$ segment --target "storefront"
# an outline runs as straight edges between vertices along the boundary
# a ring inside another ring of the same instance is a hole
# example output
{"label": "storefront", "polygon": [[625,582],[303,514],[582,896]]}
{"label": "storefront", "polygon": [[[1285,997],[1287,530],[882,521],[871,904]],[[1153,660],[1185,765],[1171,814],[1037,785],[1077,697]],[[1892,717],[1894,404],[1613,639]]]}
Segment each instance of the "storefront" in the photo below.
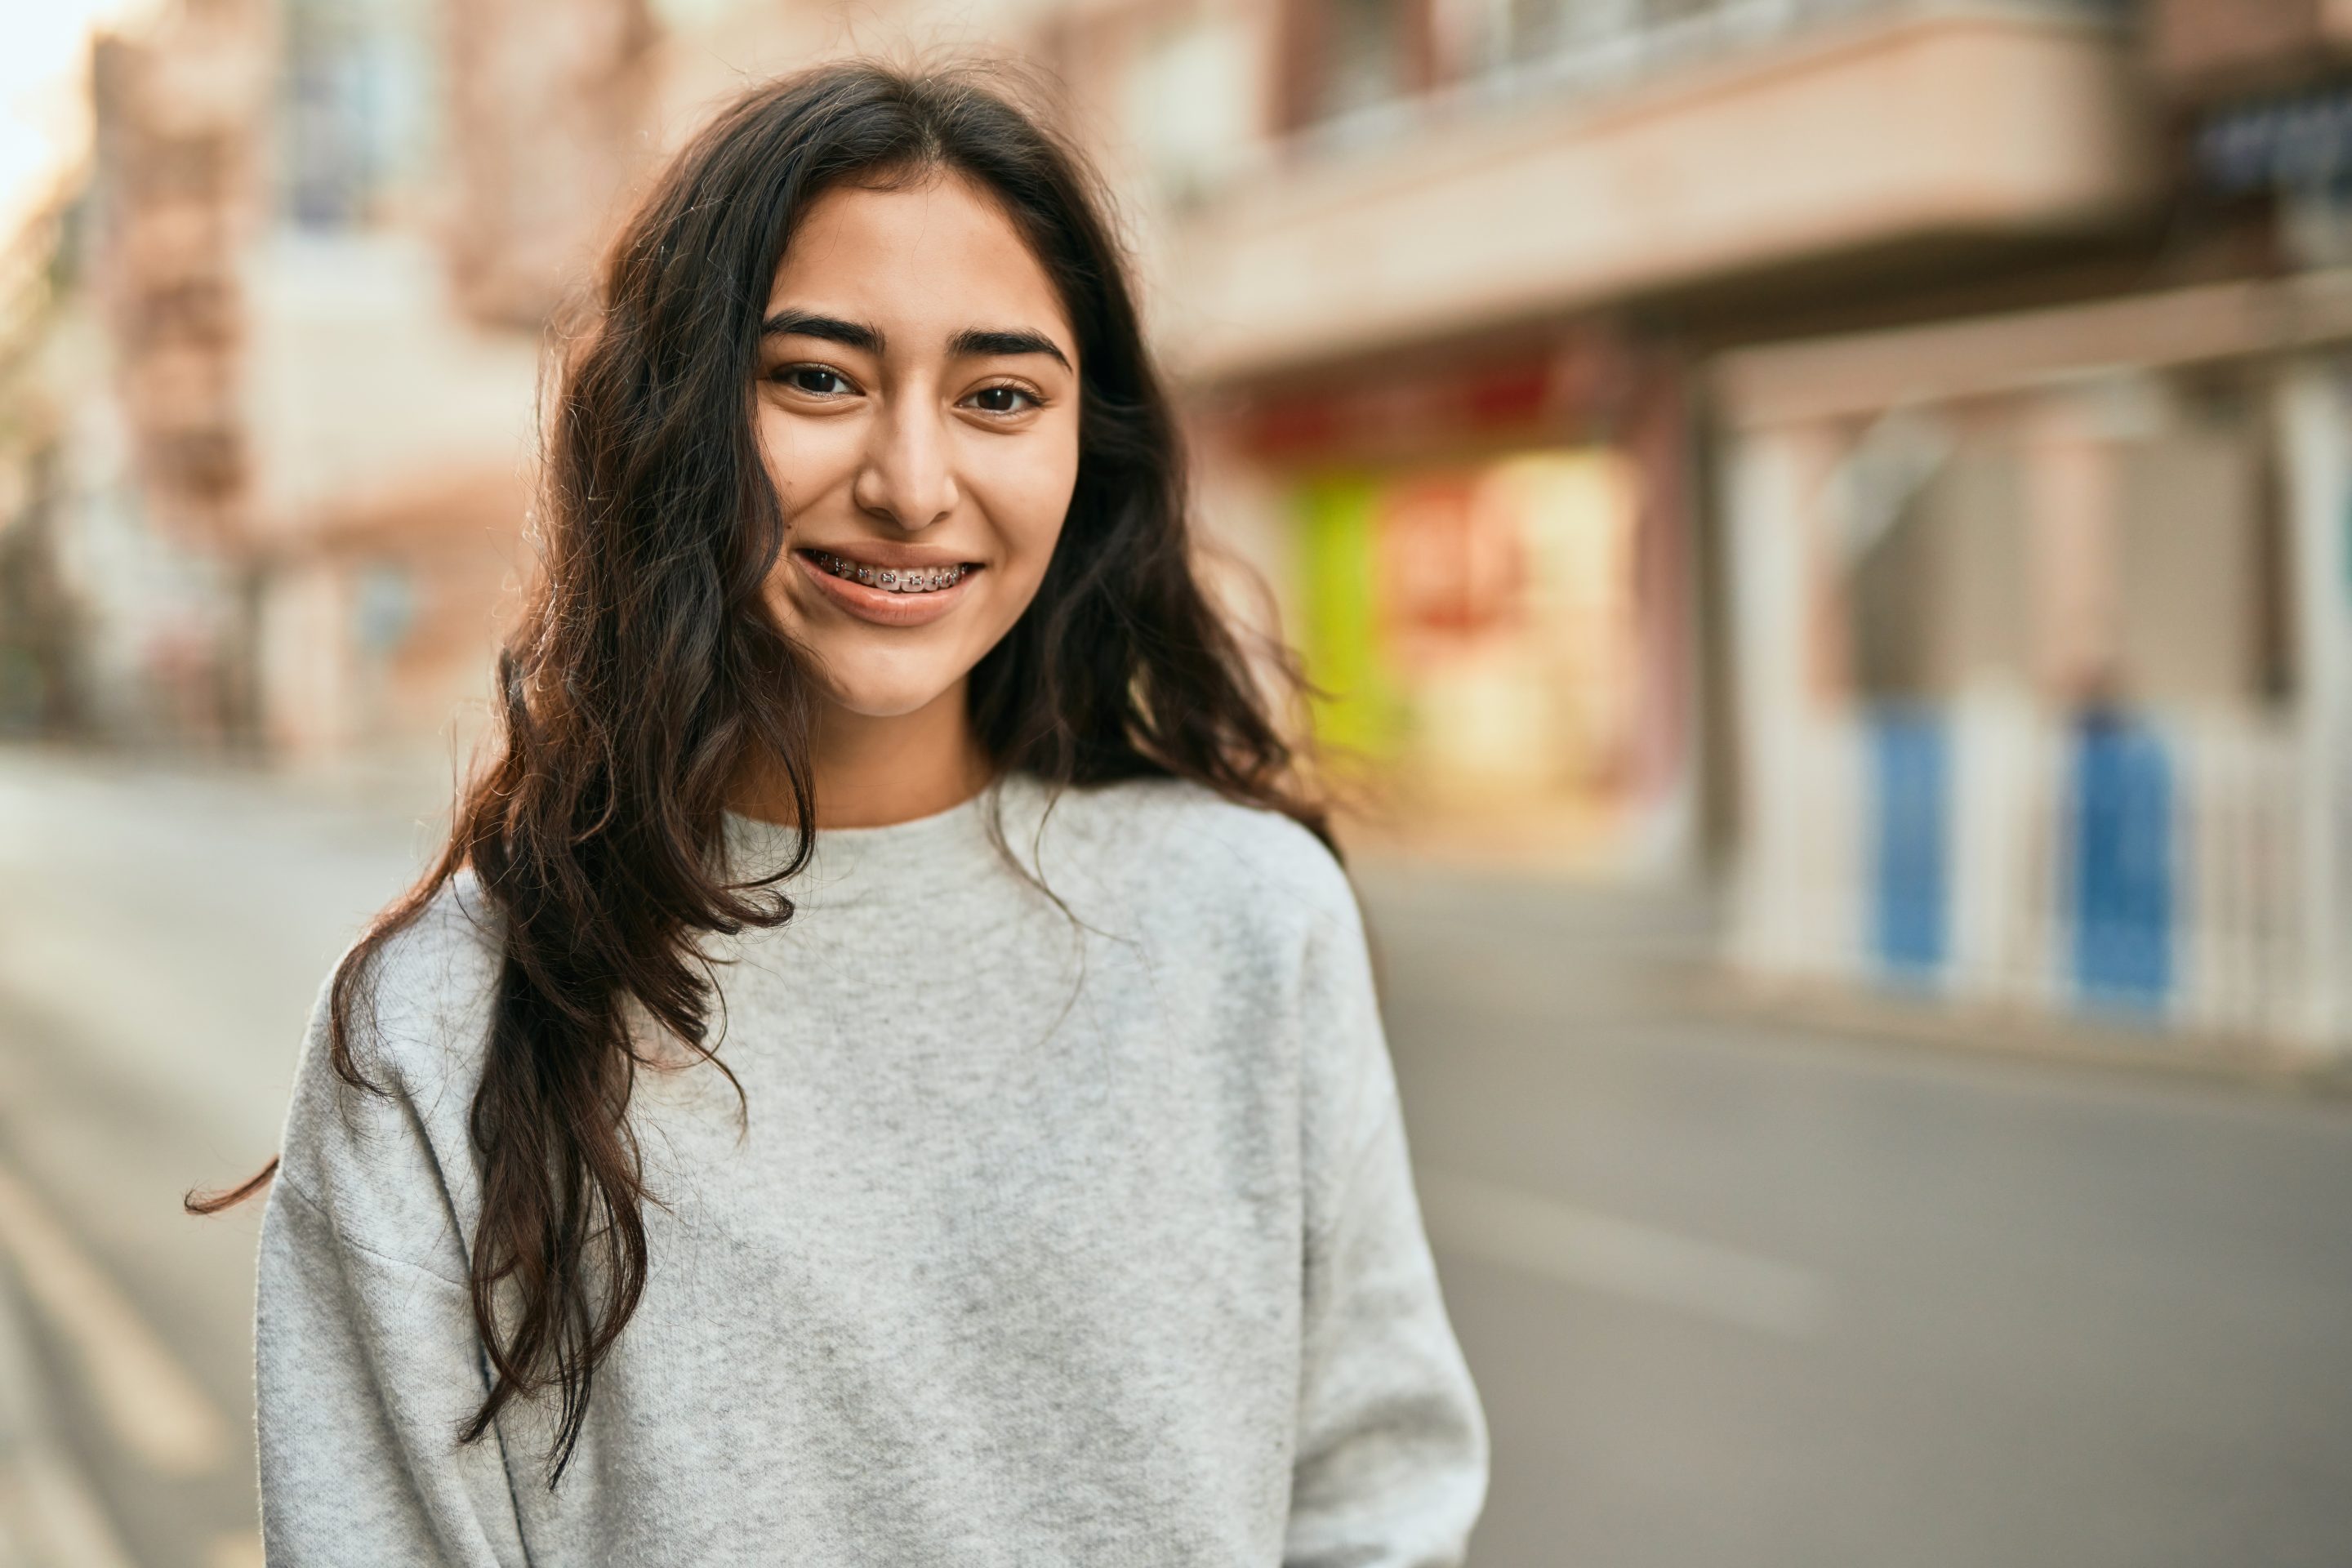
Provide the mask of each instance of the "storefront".
{"label": "storefront", "polygon": [[1542,868],[1636,875],[1672,870],[1690,854],[1693,756],[1690,558],[1679,384],[1670,365],[1593,333],[1550,338],[1534,347],[1365,367],[1346,378],[1254,396],[1229,419],[1277,529],[1286,617],[1318,692],[1312,716],[1325,760],[1350,790],[1359,833],[1412,849]]}
{"label": "storefront", "polygon": [[1716,384],[1734,427],[1724,456],[1742,795],[1736,952],[1755,974],[1880,982],[1985,1003],[2078,1010],[2330,1050],[2347,1031],[2346,671],[2352,637],[2346,463],[2352,430],[2341,344],[2352,334],[2352,281],[2323,273],[2280,283],[2238,283],[1741,353],[1721,365]]}

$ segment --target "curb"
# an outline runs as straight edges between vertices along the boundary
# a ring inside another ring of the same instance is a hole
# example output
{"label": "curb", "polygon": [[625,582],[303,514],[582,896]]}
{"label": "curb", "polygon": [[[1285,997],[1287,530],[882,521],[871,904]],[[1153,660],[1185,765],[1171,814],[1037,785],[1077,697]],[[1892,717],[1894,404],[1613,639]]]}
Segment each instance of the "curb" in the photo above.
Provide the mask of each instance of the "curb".
{"label": "curb", "polygon": [[2315,1099],[2352,1102],[2352,1056],[2328,1057],[2245,1037],[2158,1027],[2141,1028],[2014,1006],[1918,999],[1822,983],[1760,981],[1713,963],[1685,970],[1678,1009],[1696,1016],[1789,1028],[1894,1047],[1924,1047],[1974,1056],[2130,1072],[2242,1087]]}

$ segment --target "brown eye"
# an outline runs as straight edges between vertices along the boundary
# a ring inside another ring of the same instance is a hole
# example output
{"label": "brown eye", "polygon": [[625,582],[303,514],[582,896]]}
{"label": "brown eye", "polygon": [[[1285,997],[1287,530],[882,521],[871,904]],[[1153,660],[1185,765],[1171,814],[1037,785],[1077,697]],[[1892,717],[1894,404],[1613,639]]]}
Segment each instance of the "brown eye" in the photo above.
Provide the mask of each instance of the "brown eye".
{"label": "brown eye", "polygon": [[850,390],[847,381],[837,372],[819,365],[793,365],[780,372],[777,378],[794,389],[818,396],[833,396]]}
{"label": "brown eye", "polygon": [[972,395],[973,401],[984,412],[1000,415],[1022,413],[1024,407],[1037,405],[1038,400],[1023,389],[1007,384],[982,389]]}

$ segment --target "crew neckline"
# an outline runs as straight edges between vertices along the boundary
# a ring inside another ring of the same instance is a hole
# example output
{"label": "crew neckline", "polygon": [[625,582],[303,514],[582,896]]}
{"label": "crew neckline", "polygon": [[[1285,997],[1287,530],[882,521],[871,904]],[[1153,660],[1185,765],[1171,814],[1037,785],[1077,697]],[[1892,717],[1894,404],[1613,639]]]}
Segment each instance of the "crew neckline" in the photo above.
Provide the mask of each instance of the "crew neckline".
{"label": "crew neckline", "polygon": [[[897,823],[856,827],[818,827],[808,867],[781,886],[799,906],[814,909],[867,900],[904,888],[927,895],[945,883],[992,864],[1008,871],[989,829],[991,817],[1024,793],[1030,781],[1018,772],[1001,774],[963,801],[932,813]],[[729,849],[737,860],[739,876],[770,869],[789,858],[798,841],[795,828],[726,809],[723,814]]]}

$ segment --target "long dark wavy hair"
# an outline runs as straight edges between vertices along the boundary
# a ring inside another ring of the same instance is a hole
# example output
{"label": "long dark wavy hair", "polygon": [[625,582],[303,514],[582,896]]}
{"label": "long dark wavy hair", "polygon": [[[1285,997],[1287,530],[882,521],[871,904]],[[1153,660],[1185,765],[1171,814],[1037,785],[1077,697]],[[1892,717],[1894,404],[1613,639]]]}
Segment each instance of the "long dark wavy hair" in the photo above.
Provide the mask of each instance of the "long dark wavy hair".
{"label": "long dark wavy hair", "polygon": [[[352,1045],[374,958],[467,865],[493,906],[503,952],[469,1131],[481,1184],[470,1262],[473,1311],[495,1383],[459,1440],[477,1441],[513,1398],[555,1389],[559,1410],[547,1483],[558,1483],[582,1430],[596,1370],[640,1301],[647,1269],[646,1183],[626,1114],[641,1055],[625,1019],[631,1005],[722,1073],[709,1034],[717,987],[698,939],[787,922],[794,907],[778,884],[806,863],[814,813],[810,747],[817,689],[761,591],[791,528],[755,443],[752,402],[763,306],[796,221],[815,195],[843,183],[886,186],[951,172],[994,194],[1057,287],[1077,338],[1081,405],[1079,471],[1063,532],[1034,602],[973,670],[968,696],[977,737],[994,765],[1067,787],[1149,776],[1181,778],[1296,817],[1328,842],[1325,816],[1273,707],[1296,666],[1278,658],[1273,693],[1196,579],[1179,433],[1139,326],[1123,257],[1085,162],[1039,120],[971,71],[910,73],[863,62],[821,68],[746,91],[666,167],[608,253],[591,319],[572,338],[548,403],[540,571],[519,629],[498,658],[499,723],[430,870],[375,920],[335,971],[331,990],[331,1065],[354,1090],[382,1093]],[[772,876],[737,881],[720,852],[731,788],[755,767],[789,781],[798,852]],[[254,1194],[275,1174],[276,1160],[239,1188],[186,1202],[209,1214]]]}

